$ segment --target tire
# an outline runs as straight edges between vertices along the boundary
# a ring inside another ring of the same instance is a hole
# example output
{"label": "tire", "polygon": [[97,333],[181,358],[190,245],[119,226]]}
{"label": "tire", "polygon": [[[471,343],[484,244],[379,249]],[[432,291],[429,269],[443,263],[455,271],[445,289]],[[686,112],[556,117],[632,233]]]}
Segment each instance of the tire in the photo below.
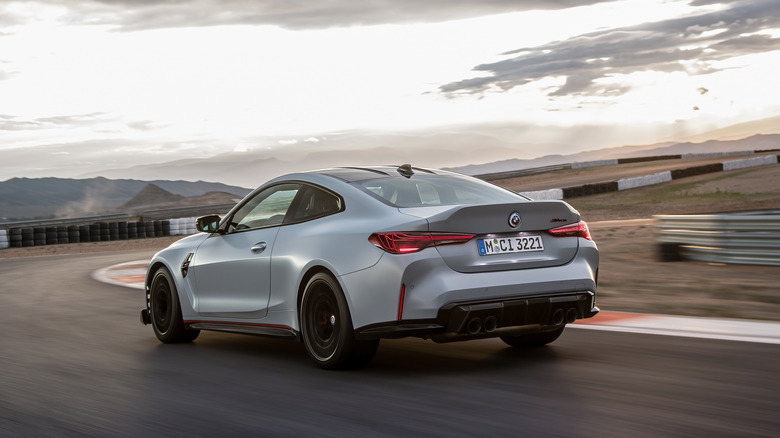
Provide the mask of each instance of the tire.
{"label": "tire", "polygon": [[136,222],[136,237],[139,238],[145,238],[146,234],[145,229],[146,229],[145,224],[143,221],[140,221]]}
{"label": "tire", "polygon": [[360,367],[371,361],[378,347],[379,340],[359,341],[355,339],[349,311],[345,298],[337,281],[331,276],[325,273],[317,273],[309,280],[305,289],[301,304],[300,315],[301,333],[306,350],[310,357],[321,369],[344,369]]}
{"label": "tire", "polygon": [[67,227],[68,241],[70,243],[79,243],[80,241],[80,237],[79,226],[77,225],[70,225]]}
{"label": "tire", "polygon": [[160,268],[155,272],[150,289],[150,317],[155,334],[162,343],[177,343],[190,342],[198,337],[200,330],[187,330],[184,325],[176,287],[170,273],[164,268]]}
{"label": "tire", "polygon": [[137,229],[137,223],[135,222],[129,222],[128,221],[127,226],[128,239],[134,239],[138,238]]}
{"label": "tire", "polygon": [[10,247],[15,248],[22,247],[22,230],[18,228],[9,229],[9,241]]}
{"label": "tire", "polygon": [[118,236],[119,240],[128,240],[128,225],[126,221],[121,221],[119,222],[118,223]]}
{"label": "tire", "polygon": [[101,241],[101,237],[100,226],[98,223],[92,223],[94,224],[90,224],[90,236],[89,241],[94,242],[99,242]]}
{"label": "tire", "polygon": [[90,230],[89,225],[79,225],[79,238],[80,242],[89,242],[91,241],[90,236]]}
{"label": "tire", "polygon": [[514,336],[502,336],[501,340],[512,347],[519,348],[542,346],[553,342],[564,332],[565,325],[555,330],[547,332],[526,334]]}
{"label": "tire", "polygon": [[42,227],[34,227],[33,230],[33,238],[34,246],[46,246],[46,229]]}
{"label": "tire", "polygon": [[30,247],[34,246],[34,230],[31,228],[23,228],[22,230],[21,228],[22,240],[22,247]]}

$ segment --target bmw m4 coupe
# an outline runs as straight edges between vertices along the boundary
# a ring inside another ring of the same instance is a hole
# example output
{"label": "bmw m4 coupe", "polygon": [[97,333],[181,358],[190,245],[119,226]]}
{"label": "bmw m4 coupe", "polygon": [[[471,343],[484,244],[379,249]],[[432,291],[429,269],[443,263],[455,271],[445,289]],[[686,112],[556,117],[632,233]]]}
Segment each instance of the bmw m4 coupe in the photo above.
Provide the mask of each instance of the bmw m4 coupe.
{"label": "bmw m4 coupe", "polygon": [[335,168],[287,175],[270,181],[253,191],[222,218],[214,215],[197,219],[198,234],[181,239],[152,257],[146,276],[146,304],[140,315],[163,343],[192,342],[202,329],[287,337],[302,341],[309,356],[319,366],[326,369],[362,366],[372,359],[381,338],[419,337],[444,342],[499,337],[512,347],[540,346],[558,339],[567,324],[598,313],[595,303],[599,258],[598,249],[579,213],[564,201],[535,201],[478,179],[446,171],[423,169],[406,165],[353,168]]}

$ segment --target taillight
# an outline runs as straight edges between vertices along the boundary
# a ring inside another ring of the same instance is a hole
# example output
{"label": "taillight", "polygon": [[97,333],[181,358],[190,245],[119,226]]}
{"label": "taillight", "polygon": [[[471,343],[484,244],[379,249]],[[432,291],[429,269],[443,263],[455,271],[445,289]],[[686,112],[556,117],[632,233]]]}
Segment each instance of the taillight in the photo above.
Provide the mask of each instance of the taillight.
{"label": "taillight", "polygon": [[550,234],[556,237],[580,237],[584,238],[588,240],[592,240],[592,238],[587,225],[584,221],[580,221],[580,222],[548,230]]}
{"label": "taillight", "polygon": [[475,235],[465,234],[439,233],[403,232],[390,232],[386,233],[376,233],[371,235],[368,240],[376,246],[392,254],[404,254],[417,252],[429,247],[436,246],[465,243],[472,239]]}

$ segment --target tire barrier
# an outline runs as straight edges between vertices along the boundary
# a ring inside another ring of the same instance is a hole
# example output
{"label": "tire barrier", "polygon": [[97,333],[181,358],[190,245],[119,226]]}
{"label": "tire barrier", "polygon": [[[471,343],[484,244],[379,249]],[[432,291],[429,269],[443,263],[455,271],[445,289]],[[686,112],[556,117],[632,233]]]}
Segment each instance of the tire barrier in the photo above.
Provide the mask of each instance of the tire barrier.
{"label": "tire barrier", "polygon": [[549,172],[557,170],[568,169],[580,169],[590,167],[596,167],[664,160],[702,158],[707,158],[748,155],[753,154],[761,154],[775,152],[780,149],[769,149],[767,150],[753,150],[730,152],[696,153],[642,157],[597,160],[546,166],[540,167],[490,173],[471,175],[475,177],[487,181],[498,180]]}
{"label": "tire barrier", "polygon": [[618,190],[623,190],[647,186],[672,181],[671,171],[667,171],[649,175],[637,177],[621,179],[617,181],[618,185]]}
{"label": "tire barrier", "polygon": [[46,229],[43,227],[34,227],[33,230],[33,246],[42,246],[46,245]]}
{"label": "tire barrier", "polygon": [[33,228],[24,228],[21,230],[22,238],[22,246],[25,247],[29,247],[34,246],[34,232]]}
{"label": "tire barrier", "polygon": [[57,243],[69,243],[68,233],[67,228],[67,226],[63,225],[59,225],[56,228]]}
{"label": "tire barrier", "polygon": [[[742,169],[752,167],[776,164],[780,161],[780,155],[768,155],[744,159],[734,160],[668,171],[644,176],[622,179],[614,181],[592,184],[587,184],[580,186],[532,192],[522,192],[520,193],[533,199],[563,199],[619,191],[652,185],[688,177],[723,171]],[[661,157],[650,157],[639,161],[653,161],[650,159],[667,159],[673,156],[663,156]],[[557,190],[562,190],[563,198],[547,198],[541,196],[557,196]]]}
{"label": "tire barrier", "polygon": [[68,225],[67,227],[66,225],[68,239],[68,243],[80,243],[80,235],[79,226],[77,225]]}
{"label": "tire barrier", "polygon": [[78,226],[79,234],[79,238],[81,242],[91,242],[90,235],[90,229],[89,225],[80,225]]}
{"label": "tire barrier", "polygon": [[13,248],[17,248],[22,247],[22,230],[18,228],[13,228],[8,230],[9,242],[9,247]]}
{"label": "tire barrier", "polygon": [[170,234],[171,236],[180,235],[188,235],[197,233],[196,224],[196,217],[187,217],[183,218],[171,219],[169,220]]}
{"label": "tire barrier", "polygon": [[99,242],[101,239],[100,226],[98,223],[94,223],[89,225],[89,230],[90,242]]}
{"label": "tire barrier", "polygon": [[757,153],[764,153],[769,151],[762,151],[758,150],[752,151],[748,150],[746,151],[724,152],[702,153],[691,153],[683,154],[682,157],[683,159],[694,158],[707,158],[725,156],[736,156],[747,155]]}
{"label": "tire barrier", "polygon": [[57,227],[46,227],[45,230],[45,240],[46,240],[45,244],[48,245],[57,244],[58,242],[58,231]]}
{"label": "tire barrier", "polygon": [[572,168],[572,164],[560,164],[558,165],[554,165],[532,168],[510,171],[497,172],[478,175],[474,175],[475,177],[486,181],[490,181],[539,174],[559,170],[567,170]]}
{"label": "tire barrier", "polygon": [[563,200],[563,189],[552,189],[548,190],[525,192],[520,192],[520,194],[529,198],[533,200]]}
{"label": "tire barrier", "polygon": [[682,155],[676,154],[678,155],[670,155],[654,156],[646,157],[624,158],[618,159],[618,164],[629,164],[634,163],[656,161],[678,159],[682,159]]}
{"label": "tire barrier", "polygon": [[598,167],[602,166],[615,165],[619,164],[617,159],[606,159],[604,160],[598,160],[583,162],[579,162],[571,163],[572,169],[578,169],[590,167]]}
{"label": "tire barrier", "polygon": [[662,215],[656,216],[659,239],[659,256],[662,261],[678,261],[686,258],[700,261],[722,263],[780,266],[780,210],[709,215]]}
{"label": "tire barrier", "polygon": [[[77,225],[62,225],[42,227],[21,227],[0,229],[0,249],[38,246],[73,243],[84,243],[170,236],[181,236],[194,234],[198,232],[196,228],[196,217],[186,217],[163,220],[100,222]],[[543,199],[561,199],[562,190],[540,191],[537,197],[548,196]],[[548,195],[542,192],[550,192]]]}
{"label": "tire barrier", "polygon": [[778,157],[775,155],[769,155],[767,156],[755,157],[747,159],[733,160],[724,162],[723,164],[724,170],[734,170],[765,165],[778,163]]}
{"label": "tire barrier", "polygon": [[107,222],[100,222],[98,223],[99,231],[99,241],[109,241],[110,239],[110,231],[109,226]]}
{"label": "tire barrier", "polygon": [[610,182],[591,184],[587,184],[580,186],[564,188],[562,190],[564,199],[566,199],[574,197],[591,195],[604,193],[613,192],[618,190],[618,183],[615,181]]}
{"label": "tire barrier", "polygon": [[696,166],[689,168],[672,170],[671,173],[672,179],[677,179],[711,173],[719,172],[724,170],[723,163],[716,163],[714,164]]}
{"label": "tire barrier", "polygon": [[108,222],[109,238],[110,241],[114,241],[119,240],[119,234],[118,223],[116,222],[110,222],[109,224]]}

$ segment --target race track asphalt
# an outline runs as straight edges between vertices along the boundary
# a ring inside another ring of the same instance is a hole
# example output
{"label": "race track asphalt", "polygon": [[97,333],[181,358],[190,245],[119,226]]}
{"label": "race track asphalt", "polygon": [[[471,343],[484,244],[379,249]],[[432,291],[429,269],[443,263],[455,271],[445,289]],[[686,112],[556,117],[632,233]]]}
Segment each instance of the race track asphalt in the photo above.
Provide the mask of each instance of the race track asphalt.
{"label": "race track asphalt", "polygon": [[538,349],[514,350],[496,339],[443,345],[416,339],[383,341],[373,362],[363,369],[345,372],[324,372],[311,364],[301,344],[279,339],[205,332],[192,344],[162,345],[137,318],[143,303],[142,290],[94,281],[93,272],[124,262],[150,259],[151,250],[80,255],[7,259],[0,261],[0,325],[0,436],[417,436],[582,436],[586,437],[729,436],[777,436],[780,429],[780,344],[569,328],[556,343]]}

